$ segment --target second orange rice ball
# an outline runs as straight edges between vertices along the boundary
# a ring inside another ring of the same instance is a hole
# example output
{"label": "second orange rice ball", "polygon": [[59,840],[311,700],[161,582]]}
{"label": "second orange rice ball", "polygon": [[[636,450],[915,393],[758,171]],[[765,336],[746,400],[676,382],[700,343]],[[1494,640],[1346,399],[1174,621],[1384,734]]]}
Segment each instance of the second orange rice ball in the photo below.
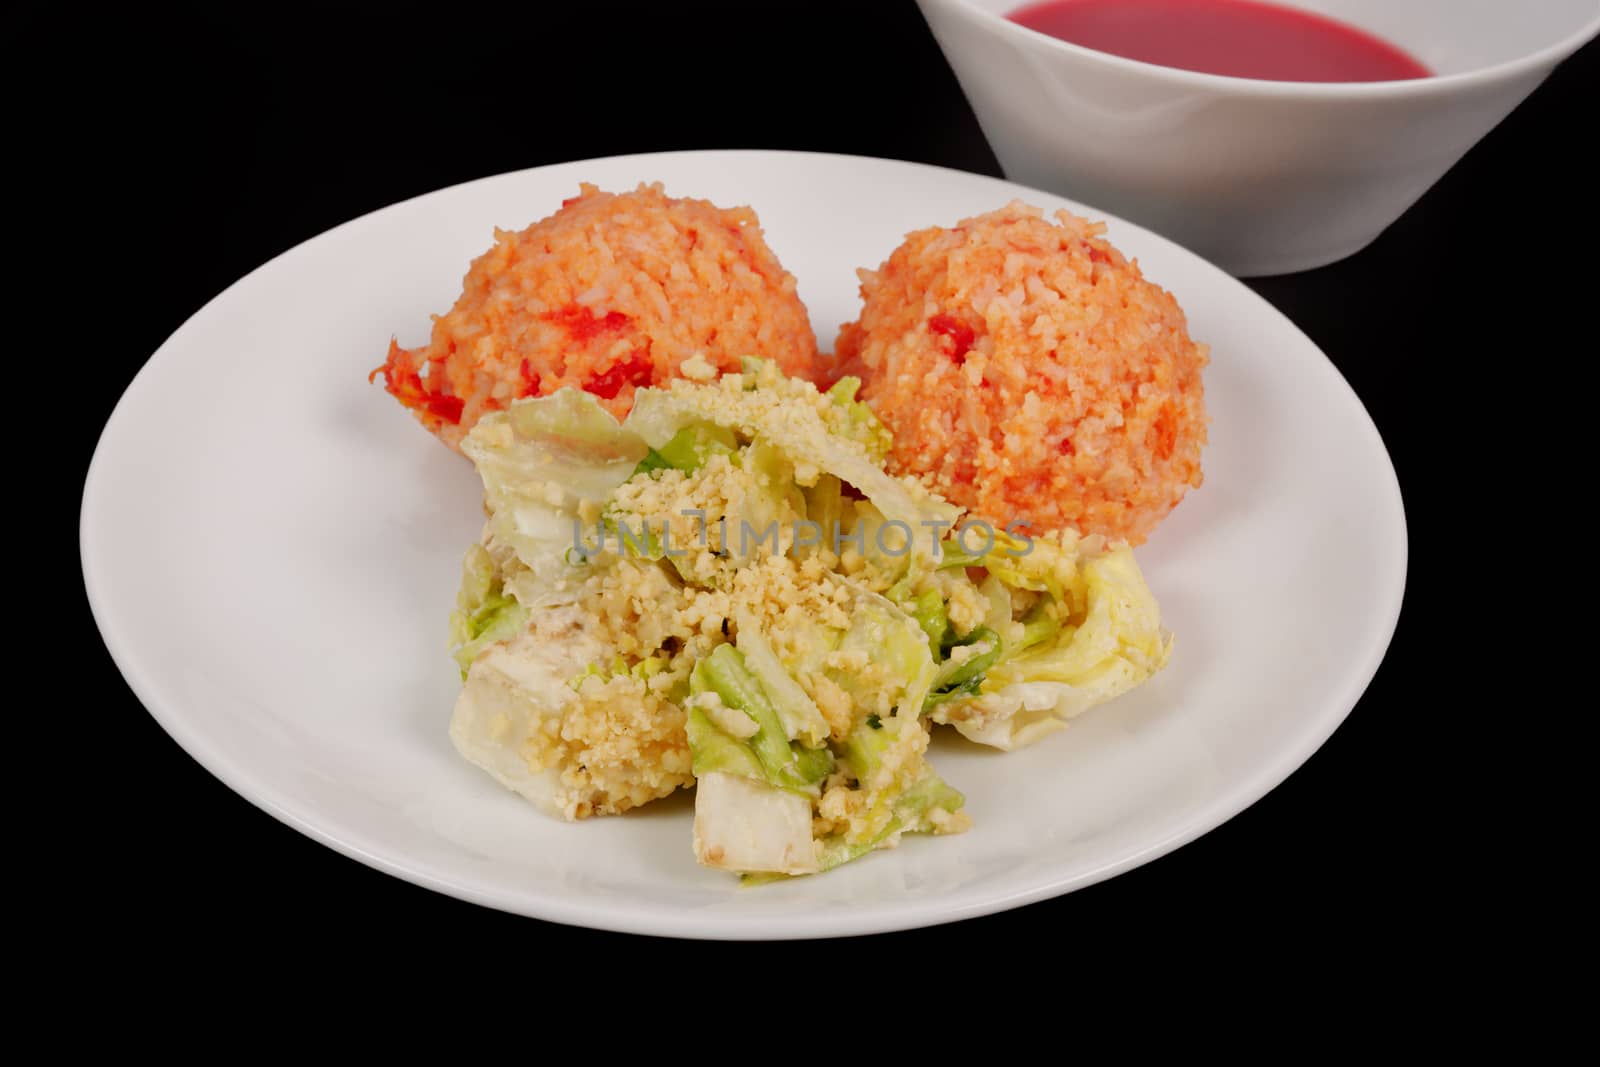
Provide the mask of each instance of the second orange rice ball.
{"label": "second orange rice ball", "polygon": [[1016,201],[996,212],[912,233],[877,271],[860,271],[864,307],[858,320],[841,328],[835,374],[861,377],[861,394],[895,435],[890,463],[898,472],[918,475],[951,500],[996,523],[1025,522],[1033,533],[1067,526],[1138,545],[1202,477],[1200,455],[1207,436],[1202,379],[1208,349],[1190,339],[1184,314],[1171,294],[1146,280],[1138,268],[1102,238],[1103,227],[1062,211],[1049,220],[1039,210]]}

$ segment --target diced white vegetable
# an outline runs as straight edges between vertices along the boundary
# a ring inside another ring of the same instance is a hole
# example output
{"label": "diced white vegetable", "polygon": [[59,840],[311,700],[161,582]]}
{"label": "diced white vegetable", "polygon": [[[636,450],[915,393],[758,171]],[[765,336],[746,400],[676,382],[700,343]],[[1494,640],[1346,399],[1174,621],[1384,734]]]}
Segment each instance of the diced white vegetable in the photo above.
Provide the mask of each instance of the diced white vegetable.
{"label": "diced white vegetable", "polygon": [[810,798],[743,777],[721,773],[710,773],[698,777],[693,837],[696,858],[703,865],[740,872],[769,872],[795,875],[814,873],[819,869],[812,834],[812,808]]}
{"label": "diced white vegetable", "polygon": [[[560,717],[567,702],[575,696],[565,681],[599,653],[602,646],[584,633],[572,632],[555,639],[548,634],[528,634],[506,644],[492,646],[472,664],[452,716],[448,733],[459,754],[547,813],[570,819],[569,807],[559,795],[560,766],[533,771],[524,755],[545,717]],[[559,624],[558,613],[551,612],[548,617]]]}

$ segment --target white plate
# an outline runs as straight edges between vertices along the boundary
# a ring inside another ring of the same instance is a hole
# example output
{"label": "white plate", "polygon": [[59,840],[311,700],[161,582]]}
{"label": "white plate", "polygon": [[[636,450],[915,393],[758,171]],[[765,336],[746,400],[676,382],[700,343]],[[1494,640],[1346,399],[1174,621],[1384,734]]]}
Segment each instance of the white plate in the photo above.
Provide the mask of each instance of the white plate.
{"label": "white plate", "polygon": [[779,258],[796,276],[823,346],[858,308],[854,268],[879,264],[909,230],[992,209],[1015,197],[1098,215],[1061,199],[981,176],[893,161],[779,152],[688,152],[575,162],[486,179],[397,204],[322,234],[261,267],[211,302],[166,341],[132,383],[107,425],[86,479],[80,546],[89,601],[111,654],[146,708],[195,758],[240,794],[314,838],[382,870],[464,899],[559,922],[654,934],[725,938],[826,936],[892,930],[975,916],[1067,892],[1150,860],[1214,827],[1263,795],[1309,756],[1352,708],[1383,656],[1402,602],[1407,544],[1399,488],[1380,436],[1350,388],[1306,336],[1248,288],[1179,247],[1131,224],[1112,221],[1109,236],[1183,303],[1195,337],[1213,346],[1205,387],[1213,423],[1204,480],[1139,553],[1178,645],[1169,668],[1148,684],[1023,753],[1001,754],[941,736],[931,756],[943,775],[966,793],[975,828],[958,838],[917,838],[827,875],[750,889],[692,862],[687,798],[674,798],[629,816],[568,825],[548,819],[455,755],[445,729],[459,681],[443,642],[462,552],[480,530],[479,484],[470,466],[438,444],[365,375],[381,361],[392,333],[414,345],[455,298],[468,261],[490,244],[493,226],[519,228],[551,211],[585,179],[612,190],[659,178],[672,193],[755,207]]}

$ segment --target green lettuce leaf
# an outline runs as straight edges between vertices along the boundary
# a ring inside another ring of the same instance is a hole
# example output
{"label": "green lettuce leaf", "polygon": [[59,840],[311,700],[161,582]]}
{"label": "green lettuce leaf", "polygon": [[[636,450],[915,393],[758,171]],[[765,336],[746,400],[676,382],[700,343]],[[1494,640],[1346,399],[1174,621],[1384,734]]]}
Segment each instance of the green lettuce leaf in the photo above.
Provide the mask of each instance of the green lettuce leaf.
{"label": "green lettuce leaf", "polygon": [[779,660],[751,613],[741,610],[735,617],[737,632],[736,649],[743,654],[745,666],[759,682],[765,694],[777,712],[786,736],[811,748],[823,747],[829,734],[828,724],[814,702]]}
{"label": "green lettuce leaf", "polygon": [[918,621],[883,596],[877,595],[842,577],[833,578],[850,588],[853,595],[850,626],[839,641],[838,652],[846,661],[859,660],[869,665],[863,669],[828,667],[825,673],[851,697],[857,709],[909,709],[911,718],[915,718],[934,682],[936,670],[927,635]]}
{"label": "green lettuce leaf", "polygon": [[[691,697],[713,692],[724,707],[749,717],[757,725],[754,735],[737,739],[715,727],[707,715],[704,722],[728,741],[747,749],[754,758],[763,778],[774,787],[813,794],[832,768],[832,756],[826,747],[818,748],[790,741],[778,711],[759,678],[746,665],[743,654],[732,645],[723,644],[697,662],[691,674]],[[701,765],[700,751],[691,735],[690,744],[696,775]],[[739,773],[729,765],[720,765],[714,769]]]}
{"label": "green lettuce leaf", "polygon": [[1161,626],[1159,609],[1129,549],[1126,545],[1083,559],[1080,570],[1086,603],[1081,621],[1074,625],[1052,619],[1042,612],[1011,622],[1008,594],[992,572],[985,588],[993,606],[988,626],[1011,631],[1000,656],[985,669],[980,690],[930,705],[932,721],[950,724],[972,740],[1006,750],[1024,746],[1065,725],[1068,720],[1141,684],[1167,664],[1172,645],[1171,635]]}
{"label": "green lettuce leaf", "polygon": [[825,394],[834,406],[825,417],[831,429],[862,444],[871,458],[880,464],[887,458],[893,442],[892,435],[866,403],[855,399],[861,383],[857,377],[847,376],[838,380]]}
{"label": "green lettuce leaf", "polygon": [[760,438],[783,453],[796,468],[807,467],[832,475],[854,487],[877,507],[884,517],[906,523],[916,535],[912,540],[924,555],[931,554],[932,539],[922,522],[953,523],[960,510],[888,475],[863,441],[836,433],[822,413],[821,397],[810,383],[783,377],[761,361],[752,361],[751,373],[726,376],[707,386],[675,380],[665,387],[640,391],[625,427],[658,451],[684,427],[699,422],[725,427],[748,439]]}
{"label": "green lettuce leaf", "polygon": [[689,473],[700,468],[714,454],[732,455],[737,449],[738,444],[732,433],[726,429],[712,424],[696,422],[684,427],[658,449],[650,448],[635,469],[635,474],[661,469],[675,469]]}

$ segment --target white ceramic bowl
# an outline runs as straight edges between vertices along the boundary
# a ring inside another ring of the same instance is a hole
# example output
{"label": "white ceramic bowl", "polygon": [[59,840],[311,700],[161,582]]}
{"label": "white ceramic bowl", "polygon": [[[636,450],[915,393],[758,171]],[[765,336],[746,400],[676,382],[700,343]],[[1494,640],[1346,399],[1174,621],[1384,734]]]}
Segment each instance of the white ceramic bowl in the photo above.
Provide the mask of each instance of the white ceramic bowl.
{"label": "white ceramic bowl", "polygon": [[1288,5],[1333,16],[1401,46],[1437,73],[1434,78],[1372,83],[1293,83],[1231,78],[1161,67],[1080,47],[1025,28],[1003,17],[1023,0],[918,0],[925,17],[957,75],[1006,174],[1014,181],[1060,193],[1140,222],[1186,245],[1236,275],[1284,274],[1333,262],[1365,247],[1546,78],[1559,62],[1600,32],[1600,0],[1280,0]]}

